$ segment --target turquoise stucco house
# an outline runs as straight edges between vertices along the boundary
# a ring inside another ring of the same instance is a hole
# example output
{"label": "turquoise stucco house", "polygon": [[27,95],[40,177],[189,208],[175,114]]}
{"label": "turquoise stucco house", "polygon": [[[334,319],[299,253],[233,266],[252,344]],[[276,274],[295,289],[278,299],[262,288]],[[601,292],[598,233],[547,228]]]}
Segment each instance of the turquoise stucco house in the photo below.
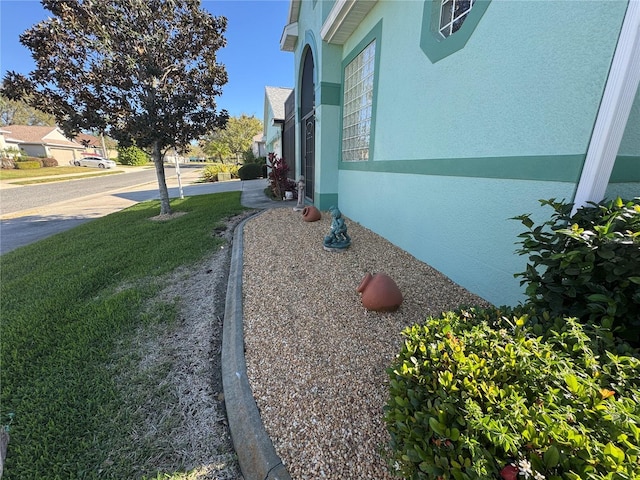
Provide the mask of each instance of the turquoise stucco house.
{"label": "turquoise stucco house", "polygon": [[281,37],[281,49],[294,53],[296,174],[307,178],[307,200],[323,210],[335,204],[352,220],[364,225],[494,304],[514,304],[524,298],[515,273],[523,270],[526,259],[515,254],[521,224],[509,218],[525,213],[542,222],[552,213],[539,205],[538,199],[559,198],[580,205],[614,196],[640,197],[640,0],[527,0],[517,1],[495,0],[290,0],[288,21]]}

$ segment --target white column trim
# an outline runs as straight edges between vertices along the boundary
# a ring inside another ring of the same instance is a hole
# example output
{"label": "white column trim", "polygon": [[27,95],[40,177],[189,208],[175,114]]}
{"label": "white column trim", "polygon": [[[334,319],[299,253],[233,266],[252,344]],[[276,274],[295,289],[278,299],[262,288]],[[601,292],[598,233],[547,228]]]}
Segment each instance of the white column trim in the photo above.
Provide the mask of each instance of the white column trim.
{"label": "white column trim", "polygon": [[574,199],[574,211],[588,202],[600,202],[604,197],[633,102],[640,83],[640,0],[629,0],[621,31],[613,58],[611,69],[607,81],[583,168]]}

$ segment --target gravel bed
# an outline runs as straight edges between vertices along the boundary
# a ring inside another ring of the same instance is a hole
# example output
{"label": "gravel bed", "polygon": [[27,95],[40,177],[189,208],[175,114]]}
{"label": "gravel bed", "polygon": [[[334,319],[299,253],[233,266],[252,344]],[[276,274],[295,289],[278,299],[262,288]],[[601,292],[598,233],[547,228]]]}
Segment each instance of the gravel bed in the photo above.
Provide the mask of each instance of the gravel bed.
{"label": "gravel bed", "polygon": [[[330,230],[331,216],[325,211],[318,222],[304,222],[300,213],[287,208],[269,210],[247,222],[244,231],[243,305],[247,370],[250,383],[266,429],[279,455],[293,479],[392,479],[380,450],[389,442],[382,416],[387,397],[387,369],[402,344],[401,331],[407,326],[461,305],[487,304],[434,269],[353,221],[345,218],[352,244],[348,250],[338,253],[324,251],[321,241]],[[356,289],[367,272],[385,272],[395,280],[404,295],[404,302],[398,311],[391,313],[368,312],[362,305]]]}

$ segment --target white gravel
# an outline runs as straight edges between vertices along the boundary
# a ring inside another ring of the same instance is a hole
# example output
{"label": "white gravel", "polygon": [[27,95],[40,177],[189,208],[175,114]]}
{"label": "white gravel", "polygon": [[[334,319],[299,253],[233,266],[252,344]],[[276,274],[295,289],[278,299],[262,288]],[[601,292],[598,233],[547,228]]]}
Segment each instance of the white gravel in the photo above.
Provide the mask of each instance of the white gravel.
{"label": "white gravel", "polygon": [[[400,333],[405,327],[461,305],[487,304],[438,272],[369,230],[346,218],[351,247],[340,254],[323,250],[322,241],[330,229],[331,218],[328,212],[322,212],[322,220],[315,222],[304,222],[300,213],[288,208],[269,210],[247,222],[244,231],[243,307],[247,370],[250,383],[266,429],[279,455],[293,479],[392,479],[380,451],[389,439],[382,417],[387,398],[387,368],[400,348],[402,340]],[[356,289],[367,272],[385,272],[394,279],[405,297],[399,311],[391,313],[370,312],[363,307]]]}

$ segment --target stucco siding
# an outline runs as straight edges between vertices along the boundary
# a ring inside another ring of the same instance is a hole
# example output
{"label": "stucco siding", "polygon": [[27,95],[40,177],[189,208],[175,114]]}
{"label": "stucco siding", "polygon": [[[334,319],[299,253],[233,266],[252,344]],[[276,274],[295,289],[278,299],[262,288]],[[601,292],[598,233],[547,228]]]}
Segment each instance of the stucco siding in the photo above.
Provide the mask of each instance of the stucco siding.
{"label": "stucco siding", "polygon": [[622,198],[628,199],[640,197],[640,88],[636,94],[621,143],[618,156],[612,173],[611,180],[605,194],[605,198],[610,199],[620,196]]}
{"label": "stucco siding", "polygon": [[636,93],[621,143],[619,151],[619,155],[627,155],[640,157],[640,87]]}
{"label": "stucco siding", "polygon": [[[316,101],[316,205],[324,210],[336,201],[345,216],[366,226],[494,304],[514,304],[524,299],[523,290],[514,274],[523,270],[527,260],[515,253],[517,237],[524,227],[510,218],[528,212],[537,222],[544,222],[553,212],[540,206],[539,199],[573,200],[588,149],[628,1],[525,0],[516,2],[492,0],[463,48],[432,63],[420,44],[425,28],[425,9],[432,9],[432,1],[379,0],[342,46],[321,42],[320,31],[325,16],[313,2],[302,2],[299,23],[301,34],[295,53],[298,89],[304,50],[308,44],[314,53]],[[375,37],[377,55],[368,161],[341,162],[342,108],[335,104],[336,84],[342,87],[344,66],[364,48]],[[640,152],[640,103],[637,97],[620,151],[619,171],[626,169]],[[611,183],[608,193],[634,192],[640,182]]]}
{"label": "stucco siding", "polygon": [[[383,17],[378,93],[375,105],[377,132],[374,145],[374,160],[412,159],[469,158],[492,156],[571,155],[585,153],[591,134],[626,5],[623,1],[611,2],[537,1],[512,2],[496,1],[491,3],[465,48],[434,64],[423,53],[419,46],[424,2],[379,2],[345,46],[344,55]],[[557,17],[562,12],[562,25],[550,20]]]}
{"label": "stucco siding", "polygon": [[640,197],[640,182],[626,182],[624,183],[610,183],[607,188],[605,195],[605,199],[615,199],[616,197],[620,197],[624,199],[629,199],[636,198]]}
{"label": "stucco siding", "polygon": [[[515,254],[517,237],[524,229],[520,222],[509,218],[529,212],[536,222],[545,221],[551,213],[540,207],[538,199],[572,197],[574,185],[568,183],[424,176],[371,172],[340,171],[339,209],[349,218],[376,232],[421,260],[446,274],[452,280],[497,305],[515,304],[524,298],[519,282],[513,275],[524,270],[526,258]],[[353,248],[357,248],[357,238],[353,238]]]}

